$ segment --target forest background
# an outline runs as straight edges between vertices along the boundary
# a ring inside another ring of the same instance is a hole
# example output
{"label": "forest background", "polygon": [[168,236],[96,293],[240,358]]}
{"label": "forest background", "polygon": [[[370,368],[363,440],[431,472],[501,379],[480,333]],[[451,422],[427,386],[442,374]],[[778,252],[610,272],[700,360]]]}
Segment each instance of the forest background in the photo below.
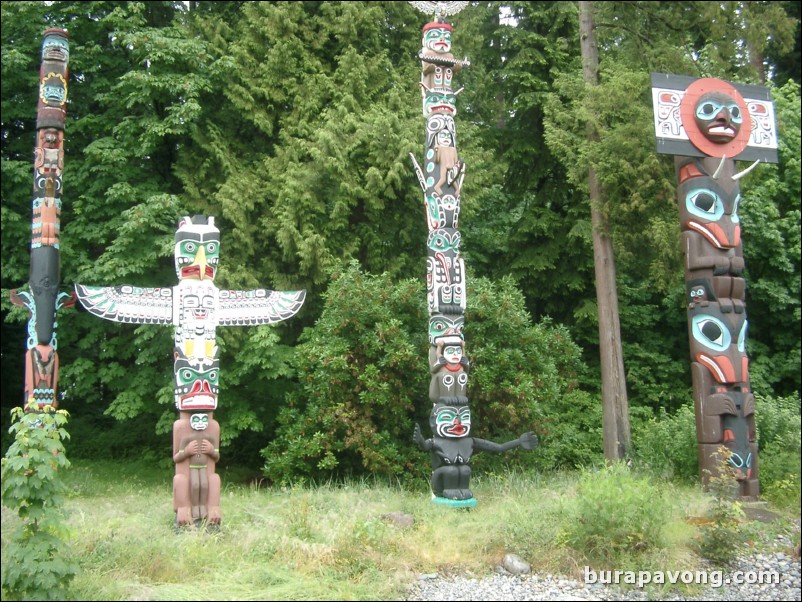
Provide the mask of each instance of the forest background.
{"label": "forest background", "polygon": [[[215,215],[222,237],[220,288],[307,289],[307,302],[298,316],[277,326],[218,329],[222,377],[218,418],[224,438],[221,465],[241,465],[276,482],[367,472],[427,480],[428,459],[412,445],[413,423],[426,424],[429,411],[425,290],[426,229],[422,199],[408,154],[421,155],[425,124],[420,112],[420,29],[427,18],[406,2],[2,2],[2,450],[9,446],[9,410],[21,404],[26,314],[10,305],[8,293],[28,280],[32,168],[41,35],[47,27],[65,27],[71,32],[61,245],[63,284],[174,286],[173,236],[180,215]],[[662,72],[768,85],[776,107],[780,163],[760,166],[740,182],[752,384],[757,396],[762,478],[767,485],[790,477],[799,483],[800,377],[800,2],[595,2],[601,81],[594,89],[583,83],[576,2],[475,2],[452,19],[455,54],[469,56],[472,66],[458,73],[458,147],[467,167],[460,222],[469,286],[465,352],[472,362],[470,392],[476,435],[500,441],[534,429],[543,443],[536,453],[475,459],[479,471],[504,461],[545,470],[594,464],[602,459],[599,343],[587,174],[592,165],[601,183],[615,250],[621,326],[633,439],[632,459],[658,473],[694,479],[697,465],[674,162],[655,153],[649,73]],[[171,328],[112,324],[69,308],[58,313],[61,407],[70,411],[69,458],[142,459],[169,465],[173,410]],[[589,121],[600,134],[592,144],[585,137]]]}

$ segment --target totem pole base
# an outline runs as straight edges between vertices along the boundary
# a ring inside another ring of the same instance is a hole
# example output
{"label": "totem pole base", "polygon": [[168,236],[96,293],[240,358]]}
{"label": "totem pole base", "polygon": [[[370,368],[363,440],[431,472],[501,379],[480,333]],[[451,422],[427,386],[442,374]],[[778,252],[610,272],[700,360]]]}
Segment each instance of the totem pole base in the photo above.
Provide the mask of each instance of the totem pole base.
{"label": "totem pole base", "polygon": [[173,530],[177,533],[181,533],[190,530],[198,530],[202,529],[210,533],[217,533],[221,531],[221,524],[209,522],[207,518],[201,519],[195,519],[192,524],[180,525],[176,515],[173,522]]}
{"label": "totem pole base", "polygon": [[432,495],[432,502],[437,505],[453,508],[472,508],[477,506],[478,502],[476,498],[472,498],[460,500],[440,497]]}

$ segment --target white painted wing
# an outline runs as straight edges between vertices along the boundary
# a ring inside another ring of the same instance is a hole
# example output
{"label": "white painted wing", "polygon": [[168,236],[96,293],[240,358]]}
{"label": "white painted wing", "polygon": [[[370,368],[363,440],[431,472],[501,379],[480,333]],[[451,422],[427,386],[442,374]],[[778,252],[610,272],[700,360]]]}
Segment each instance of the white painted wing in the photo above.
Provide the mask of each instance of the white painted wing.
{"label": "white painted wing", "polygon": [[256,289],[247,291],[227,290],[219,290],[219,306],[217,314],[217,321],[218,325],[240,326],[270,324],[285,320],[295,315],[300,309],[305,299],[305,290],[297,291],[273,291],[266,289]]}
{"label": "white painted wing", "polygon": [[448,16],[458,13],[470,3],[467,1],[410,1],[409,3],[420,11],[424,13],[433,15],[438,14]]}
{"label": "white painted wing", "polygon": [[111,321],[140,324],[173,324],[173,292],[171,288],[144,288],[125,285],[109,287],[87,286],[76,283],[75,288],[79,300],[85,309],[94,315]]}

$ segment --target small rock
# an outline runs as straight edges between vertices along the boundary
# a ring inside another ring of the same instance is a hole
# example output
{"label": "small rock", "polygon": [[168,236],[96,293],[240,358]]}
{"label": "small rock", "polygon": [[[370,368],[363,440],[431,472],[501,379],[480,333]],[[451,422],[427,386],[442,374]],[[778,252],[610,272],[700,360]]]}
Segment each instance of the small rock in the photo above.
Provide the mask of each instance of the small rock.
{"label": "small rock", "polygon": [[531,573],[531,565],[525,561],[520,557],[514,554],[506,554],[503,560],[502,566],[513,575],[519,575]]}
{"label": "small rock", "polygon": [[384,514],[380,517],[384,520],[393,524],[400,529],[406,529],[412,527],[415,521],[414,517],[404,512],[397,511]]}

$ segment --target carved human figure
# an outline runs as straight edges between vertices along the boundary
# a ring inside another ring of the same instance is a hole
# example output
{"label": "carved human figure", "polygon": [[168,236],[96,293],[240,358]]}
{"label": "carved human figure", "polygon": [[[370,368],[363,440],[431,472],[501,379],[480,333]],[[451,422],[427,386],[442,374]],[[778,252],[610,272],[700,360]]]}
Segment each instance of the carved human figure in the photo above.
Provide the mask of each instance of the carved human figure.
{"label": "carved human figure", "polygon": [[[443,195],[443,185],[447,183],[450,184],[456,180],[456,175],[460,168],[460,163],[456,147],[453,136],[449,130],[444,128],[437,133],[435,148],[435,160],[439,167],[439,178],[434,187],[435,191],[440,195]],[[454,193],[455,197],[459,195],[459,185],[456,185]]]}
{"label": "carved human figure", "polygon": [[220,504],[220,479],[215,470],[216,464],[220,457],[219,450],[219,441],[220,431],[218,422],[212,418],[212,412],[204,413],[194,413],[182,411],[179,420],[175,421],[173,428],[173,459],[175,463],[175,475],[173,481],[173,495],[176,526],[200,525],[204,521],[212,525],[219,525],[221,521]]}
{"label": "carved human figure", "polygon": [[468,372],[470,364],[468,358],[464,356],[464,343],[460,337],[456,336],[440,337],[435,346],[430,348],[430,364],[432,376],[429,395],[431,400],[434,404],[443,398],[458,398],[467,403],[467,392]]}
{"label": "carved human figure", "polygon": [[473,499],[473,494],[469,487],[471,472],[470,462],[472,455],[482,450],[500,454],[519,446],[529,451],[538,445],[537,436],[530,432],[525,433],[518,438],[502,444],[470,436],[471,416],[467,400],[451,399],[443,399],[434,404],[430,417],[430,426],[433,436],[428,439],[424,439],[419,425],[415,425],[413,440],[421,449],[431,453],[432,465],[431,487],[434,501],[448,505],[455,501],[459,503]]}
{"label": "carved human figure", "polygon": [[422,49],[419,55],[422,67],[421,86],[423,90],[436,89],[451,89],[453,74],[469,62],[465,60],[457,60],[451,52],[451,38],[453,27],[447,22],[430,22],[423,26]]}

